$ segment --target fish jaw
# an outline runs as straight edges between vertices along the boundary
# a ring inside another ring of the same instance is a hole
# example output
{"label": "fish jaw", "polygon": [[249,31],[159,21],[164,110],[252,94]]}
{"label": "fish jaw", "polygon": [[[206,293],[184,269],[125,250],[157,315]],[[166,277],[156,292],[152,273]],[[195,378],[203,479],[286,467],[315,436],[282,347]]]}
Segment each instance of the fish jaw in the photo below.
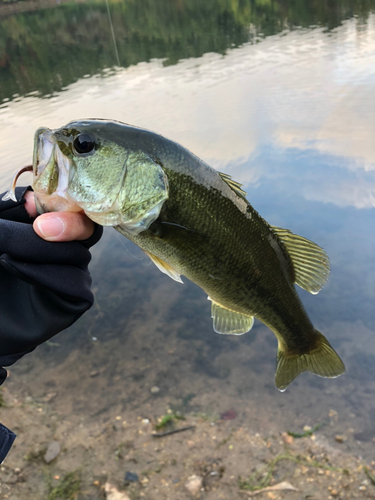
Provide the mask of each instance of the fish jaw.
{"label": "fish jaw", "polygon": [[33,169],[33,185],[35,200],[38,213],[60,211],[79,212],[83,209],[68,195],[69,178],[73,161],[63,154],[58,146],[52,130],[45,128],[41,128],[36,131],[34,142]]}

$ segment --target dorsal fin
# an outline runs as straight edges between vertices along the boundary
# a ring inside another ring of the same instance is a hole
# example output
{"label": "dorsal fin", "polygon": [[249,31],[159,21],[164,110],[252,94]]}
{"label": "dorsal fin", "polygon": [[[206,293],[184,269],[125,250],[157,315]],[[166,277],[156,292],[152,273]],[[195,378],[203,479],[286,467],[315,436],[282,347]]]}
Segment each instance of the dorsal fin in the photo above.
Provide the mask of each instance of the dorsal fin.
{"label": "dorsal fin", "polygon": [[183,283],[180,274],[176,271],[168,264],[164,261],[158,257],[146,251],[145,252],[156,266],[157,266],[160,271],[167,275],[172,279],[180,283]]}
{"label": "dorsal fin", "polygon": [[[212,300],[211,311],[211,316],[213,319],[213,327],[216,332],[222,334],[242,335],[252,328],[254,321],[254,317],[235,312],[220,305]],[[208,296],[209,301],[211,300]]]}
{"label": "dorsal fin", "polygon": [[276,233],[279,238],[284,245],[292,261],[295,274],[295,283],[307,291],[313,294],[317,294],[326,283],[330,273],[330,264],[328,256],[322,248],[309,240],[300,236],[296,235],[287,229],[271,226],[272,230]]}
{"label": "dorsal fin", "polygon": [[225,173],[217,172],[220,176],[237,195],[244,199],[246,199],[246,194],[247,194],[242,188],[242,184],[236,181],[234,181],[230,175]]}

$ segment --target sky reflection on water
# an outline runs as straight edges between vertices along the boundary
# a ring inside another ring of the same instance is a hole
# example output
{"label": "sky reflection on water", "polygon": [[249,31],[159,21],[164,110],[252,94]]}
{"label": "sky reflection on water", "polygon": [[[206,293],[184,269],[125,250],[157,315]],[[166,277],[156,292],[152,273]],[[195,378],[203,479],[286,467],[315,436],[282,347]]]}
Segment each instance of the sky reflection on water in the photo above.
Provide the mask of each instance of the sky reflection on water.
{"label": "sky reflection on water", "polygon": [[[166,67],[158,60],[118,70],[105,78],[94,76],[83,79],[48,99],[29,96],[3,105],[0,111],[3,124],[0,158],[2,181],[10,177],[16,166],[30,161],[33,132],[41,125],[58,127],[75,118],[96,117],[116,119],[156,131],[184,145],[216,168],[227,170],[246,186],[265,178],[279,179],[295,172],[279,167],[278,157],[293,156],[298,153],[327,155],[326,162],[342,169],[340,181],[326,169],[324,186],[319,179],[321,174],[301,166],[296,179],[305,198],[365,208],[374,206],[374,179],[371,173],[375,168],[375,143],[372,139],[375,126],[375,102],[373,95],[375,84],[375,15],[370,15],[366,29],[359,30],[354,18],[328,35],[320,28],[298,31],[272,36],[255,45],[250,44],[228,51],[227,55],[209,54]],[[264,153],[271,148],[274,152],[274,161],[263,161]]]}

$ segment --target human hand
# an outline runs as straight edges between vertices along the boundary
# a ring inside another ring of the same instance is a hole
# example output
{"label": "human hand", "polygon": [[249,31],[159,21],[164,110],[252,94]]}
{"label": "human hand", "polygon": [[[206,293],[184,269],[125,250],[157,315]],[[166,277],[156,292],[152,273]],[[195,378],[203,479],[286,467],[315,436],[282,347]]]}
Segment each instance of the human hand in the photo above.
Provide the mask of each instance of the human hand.
{"label": "human hand", "polygon": [[24,196],[26,201],[25,208],[31,218],[36,218],[33,224],[34,231],[42,238],[47,241],[56,242],[79,240],[86,240],[93,234],[95,226],[93,222],[82,212],[53,212],[47,213],[37,216],[37,212],[33,192],[27,191]]}

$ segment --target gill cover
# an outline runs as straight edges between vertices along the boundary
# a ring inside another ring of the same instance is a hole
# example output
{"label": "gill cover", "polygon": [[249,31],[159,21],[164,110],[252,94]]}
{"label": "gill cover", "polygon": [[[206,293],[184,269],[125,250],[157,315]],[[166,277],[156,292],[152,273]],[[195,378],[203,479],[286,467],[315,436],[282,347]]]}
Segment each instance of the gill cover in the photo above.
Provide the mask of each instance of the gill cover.
{"label": "gill cover", "polygon": [[118,199],[118,205],[122,220],[119,226],[125,231],[136,235],[145,230],[157,219],[163,204],[168,198],[169,190],[168,179],[162,167],[143,152],[129,154],[126,164],[126,170],[123,187],[121,188]]}
{"label": "gill cover", "polygon": [[[82,208],[88,217],[99,224],[105,226],[114,226],[122,228],[125,232],[136,235],[145,230],[157,219],[163,204],[169,193],[167,176],[161,166],[143,152],[131,152],[126,155],[124,150],[121,160],[121,171],[117,172],[117,182],[108,182],[104,179],[98,179],[95,173],[101,162],[100,154],[96,153],[84,168],[78,162],[73,160],[71,179],[68,190],[70,198],[75,200]],[[119,155],[113,158],[103,158],[103,169],[108,173],[108,168],[114,167],[114,163],[119,162]],[[91,193],[86,193],[88,184]],[[86,195],[81,196],[84,190]]]}

